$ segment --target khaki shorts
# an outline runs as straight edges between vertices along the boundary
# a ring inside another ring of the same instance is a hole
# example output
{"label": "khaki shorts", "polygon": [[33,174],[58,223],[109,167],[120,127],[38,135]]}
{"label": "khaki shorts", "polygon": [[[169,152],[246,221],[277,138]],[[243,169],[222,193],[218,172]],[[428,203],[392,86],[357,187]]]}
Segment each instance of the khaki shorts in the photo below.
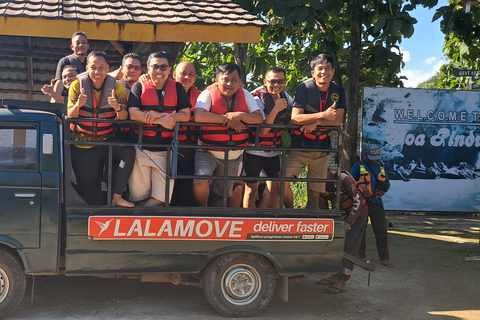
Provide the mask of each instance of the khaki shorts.
{"label": "khaki shorts", "polygon": [[[218,159],[210,152],[206,150],[198,149],[195,155],[195,176],[224,176],[224,159]],[[233,193],[233,188],[234,178],[227,181],[226,187],[223,180],[213,180],[210,190],[218,196],[223,197],[224,190],[227,189],[229,198]],[[228,175],[233,177],[237,176],[239,165],[242,159],[241,155],[237,158],[232,160],[228,160]],[[193,183],[197,183],[206,180],[204,179],[194,179]]]}
{"label": "khaki shorts", "polygon": [[[166,178],[166,173],[167,151],[149,151],[144,149],[143,152],[136,148],[136,157],[134,166],[129,180],[130,196],[130,200],[135,202],[144,200],[152,197],[160,201],[165,202]],[[173,192],[174,180],[170,178],[169,185],[169,200],[170,200]]]}
{"label": "khaki shorts", "polygon": [[[307,178],[316,179],[327,179],[327,174],[329,159],[330,157],[328,153],[322,152],[313,152],[291,151],[289,156],[286,160],[286,172],[298,177],[304,167],[308,166]],[[307,188],[308,190],[321,193],[325,192],[325,182],[307,182]]]}

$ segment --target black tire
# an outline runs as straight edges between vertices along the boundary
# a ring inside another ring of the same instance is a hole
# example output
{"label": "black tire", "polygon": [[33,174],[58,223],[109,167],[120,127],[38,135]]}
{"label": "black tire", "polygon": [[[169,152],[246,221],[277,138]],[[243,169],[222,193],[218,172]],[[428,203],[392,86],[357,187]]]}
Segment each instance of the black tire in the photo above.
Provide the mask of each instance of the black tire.
{"label": "black tire", "polygon": [[228,253],[221,256],[214,260],[206,267],[203,279],[203,287],[207,299],[214,309],[225,316],[232,317],[246,317],[254,315],[265,309],[273,297],[275,289],[275,277],[273,269],[265,257],[257,254],[241,252],[239,253]]}
{"label": "black tire", "polygon": [[26,285],[26,276],[20,263],[13,255],[6,251],[0,249],[0,318],[7,317],[21,302],[25,293]]}

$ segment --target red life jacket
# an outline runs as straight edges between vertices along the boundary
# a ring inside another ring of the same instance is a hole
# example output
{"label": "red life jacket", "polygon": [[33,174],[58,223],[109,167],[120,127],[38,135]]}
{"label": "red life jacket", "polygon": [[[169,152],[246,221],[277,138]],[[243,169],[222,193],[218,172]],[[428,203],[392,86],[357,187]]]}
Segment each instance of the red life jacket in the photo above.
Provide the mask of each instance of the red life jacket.
{"label": "red life jacket", "polygon": [[[178,135],[179,142],[186,141],[188,145],[190,142],[194,142],[196,145],[197,137],[197,127],[195,126],[179,125]],[[200,93],[198,89],[192,85],[187,93],[188,97],[189,96],[191,104],[191,109],[190,116],[191,114],[189,121],[193,122],[193,114],[195,105],[198,97]]]}
{"label": "red life jacket", "polygon": [[[196,88],[197,87],[191,86],[188,92],[189,98],[190,96],[190,100],[192,107],[192,112],[193,112],[195,105],[199,95],[200,95],[200,91]],[[193,120],[193,116],[192,115],[191,121]]]}
{"label": "red life jacket", "polygon": [[[259,134],[259,146],[273,146],[278,147],[281,143],[281,139],[284,129],[282,128],[271,128],[269,132],[265,134]],[[275,106],[275,102],[272,96],[268,92],[266,87],[263,86],[256,89],[252,92],[252,96],[258,96],[264,105],[264,112],[266,117],[268,116]],[[278,113],[273,123],[274,124],[288,124],[289,120],[288,115],[288,108]],[[256,130],[252,130],[252,133],[250,141],[251,143],[255,143]],[[280,98],[286,99],[286,94],[282,91],[280,94]]]}
{"label": "red life jacket", "polygon": [[[227,146],[247,146],[249,138],[249,128],[245,128],[242,132],[238,133],[234,130],[223,126],[217,126],[213,127],[209,126],[202,126],[200,129],[200,139],[204,145]],[[210,112],[217,114],[224,115],[229,112],[242,112],[249,113],[245,97],[245,94],[242,88],[238,89],[234,96],[233,108],[230,108],[226,99],[217,88],[216,84],[213,84],[205,88],[209,91],[212,102],[212,104]]]}
{"label": "red life jacket", "polygon": [[[330,84],[326,94],[325,100],[322,101],[319,90],[315,83],[313,77],[303,82],[308,90],[308,96],[306,108],[304,109],[304,113],[307,114],[322,112],[326,110],[333,105],[336,100],[337,102],[341,92],[340,87],[332,82]],[[314,140],[323,140],[330,136],[330,132],[326,129],[316,129],[309,133],[304,133],[297,129],[291,130],[292,139],[300,139],[304,138]]]}
{"label": "red life jacket", "polygon": [[[161,106],[158,97],[157,90],[152,81],[149,79],[146,81],[139,81],[142,88],[140,111],[146,112],[153,111],[167,113],[171,113],[177,109],[177,99],[176,82],[168,78],[164,86],[163,95],[163,103]],[[174,131],[163,127],[161,125],[153,124],[151,125],[147,124],[143,124],[143,136],[148,137],[156,137],[159,139],[158,143],[163,144],[170,143],[172,138],[174,137]],[[139,134],[138,123],[135,129],[135,134]],[[160,136],[156,135],[160,133]]]}
{"label": "red life jacket", "polygon": [[[77,76],[80,86],[80,92],[84,89],[87,96],[87,103],[80,108],[78,117],[79,119],[86,118],[116,119],[116,111],[108,103],[108,97],[111,96],[112,92],[115,88],[116,79],[108,75],[107,75],[104,81],[100,99],[98,101],[93,97],[95,96],[90,78],[87,73]],[[114,128],[114,123],[100,122],[79,121],[79,122],[71,124],[71,129],[74,129],[86,135],[101,136],[111,133]]]}

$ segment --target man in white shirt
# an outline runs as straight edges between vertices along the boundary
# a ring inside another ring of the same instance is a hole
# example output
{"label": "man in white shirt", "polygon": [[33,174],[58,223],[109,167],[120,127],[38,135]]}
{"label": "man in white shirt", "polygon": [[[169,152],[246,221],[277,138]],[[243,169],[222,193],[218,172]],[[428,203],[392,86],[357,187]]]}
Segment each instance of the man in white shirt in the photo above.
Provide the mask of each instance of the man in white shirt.
{"label": "man in white shirt", "polygon": [[[248,146],[249,130],[245,125],[252,124],[259,124],[263,122],[263,114],[251,94],[241,87],[241,71],[238,65],[231,63],[227,63],[218,66],[215,83],[207,87],[199,96],[194,111],[194,121],[209,124],[218,124],[218,126],[203,126],[200,131],[199,138],[201,144],[212,146],[212,149],[199,149],[195,156],[195,176],[223,176],[224,170],[224,165],[228,165],[228,176],[235,176],[242,157],[241,147]],[[229,180],[226,185],[220,180],[214,180],[211,187],[212,195],[210,191],[208,179],[195,179],[193,188],[196,201],[200,206],[207,207],[209,196],[211,196],[211,206],[222,206],[224,189],[230,194],[234,179]],[[240,149],[236,149],[225,152],[225,146],[240,147]],[[224,160],[227,153],[228,162]]]}

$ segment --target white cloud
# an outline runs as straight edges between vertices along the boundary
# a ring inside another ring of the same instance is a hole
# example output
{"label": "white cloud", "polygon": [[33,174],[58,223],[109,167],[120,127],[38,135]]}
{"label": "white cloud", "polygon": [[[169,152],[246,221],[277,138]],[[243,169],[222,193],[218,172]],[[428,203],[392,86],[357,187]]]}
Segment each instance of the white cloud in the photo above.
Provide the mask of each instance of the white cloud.
{"label": "white cloud", "polygon": [[408,88],[415,88],[421,83],[427,80],[433,76],[439,71],[441,66],[447,62],[441,58],[430,70],[411,70],[405,69],[399,74],[408,78],[408,80],[403,80],[404,86]]}
{"label": "white cloud", "polygon": [[430,65],[438,59],[435,57],[431,57],[426,59],[425,58],[425,63],[429,65]]}
{"label": "white cloud", "polygon": [[403,58],[402,58],[404,62],[407,62],[411,60],[410,53],[409,51],[405,51],[401,50],[404,48],[400,48],[400,50],[395,47],[391,47],[390,50],[395,53],[400,55],[401,53],[403,56]]}
{"label": "white cloud", "polygon": [[433,69],[437,72],[439,72],[442,65],[443,65],[448,62],[442,59],[440,60],[434,65]]}

